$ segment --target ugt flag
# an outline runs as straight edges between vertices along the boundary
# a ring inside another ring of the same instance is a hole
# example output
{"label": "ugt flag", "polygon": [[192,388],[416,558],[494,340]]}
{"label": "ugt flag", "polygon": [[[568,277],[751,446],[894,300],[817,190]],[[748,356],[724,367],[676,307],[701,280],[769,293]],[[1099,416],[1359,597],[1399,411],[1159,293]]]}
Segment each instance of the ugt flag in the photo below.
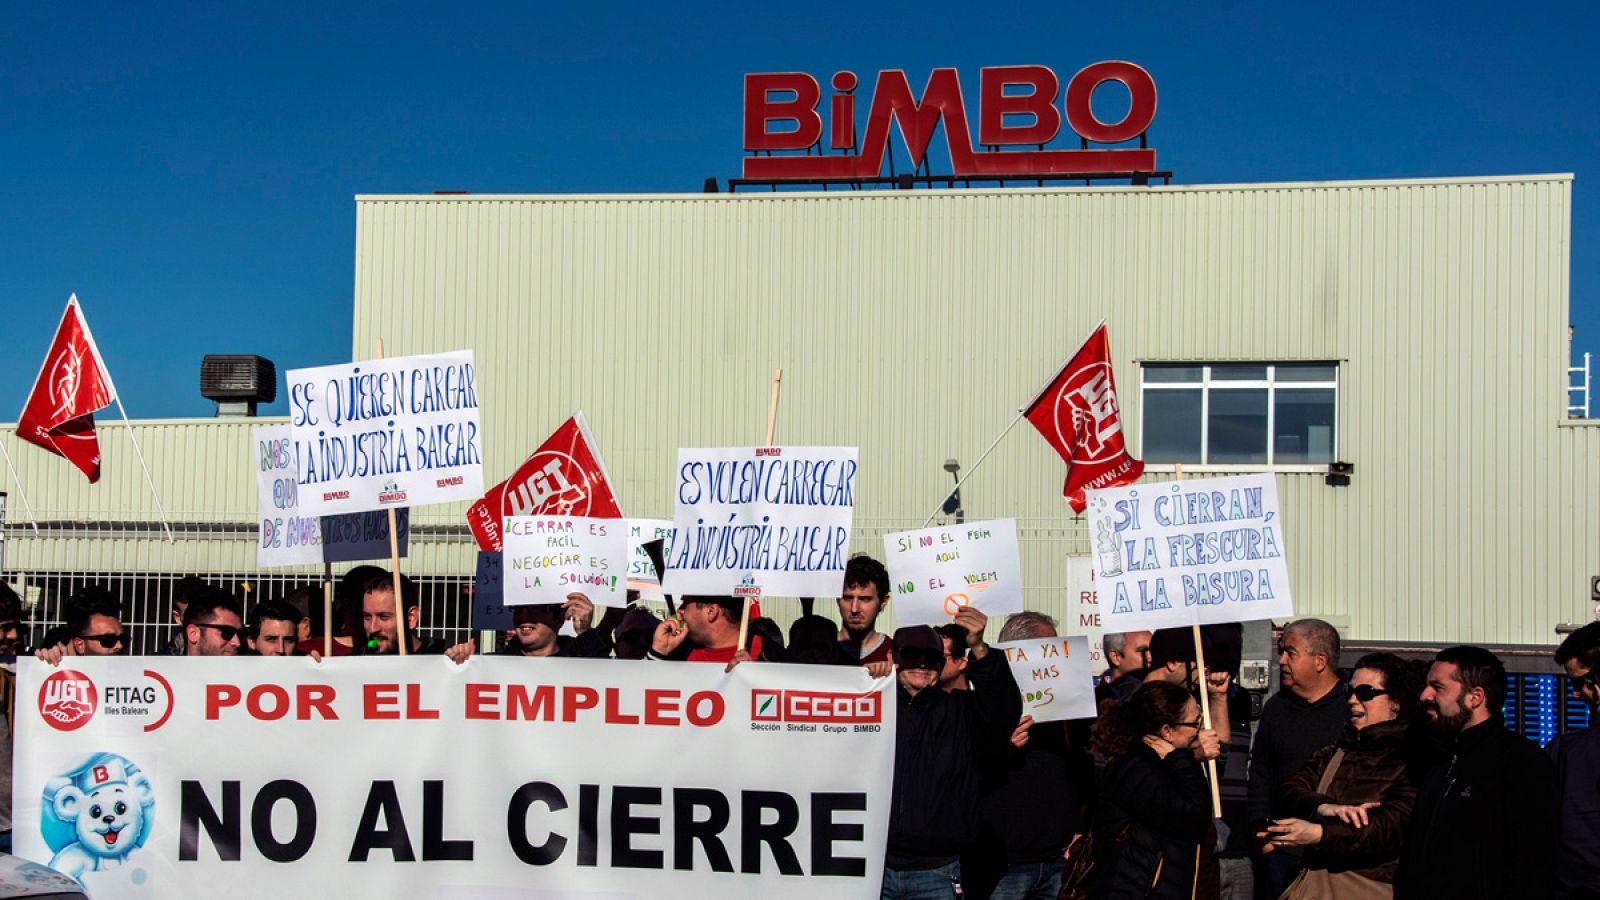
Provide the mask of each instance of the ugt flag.
{"label": "ugt flag", "polygon": [[1106,326],[1102,323],[1041,393],[1023,411],[1025,416],[1069,465],[1063,492],[1075,514],[1085,510],[1085,489],[1114,487],[1135,481],[1143,473],[1144,463],[1131,457],[1126,450],[1114,384]]}
{"label": "ugt flag", "polygon": [[495,552],[502,551],[501,525],[504,516],[562,515],[601,518],[619,518],[623,515],[619,503],[611,489],[609,476],[581,411],[565,422],[505,481],[491,488],[466,511],[469,526],[480,549]]}
{"label": "ugt flag", "polygon": [[67,459],[94,483],[100,478],[100,456],[92,413],[111,405],[115,398],[115,391],[74,294],[69,299],[66,310],[18,421],[17,433],[20,438]]}

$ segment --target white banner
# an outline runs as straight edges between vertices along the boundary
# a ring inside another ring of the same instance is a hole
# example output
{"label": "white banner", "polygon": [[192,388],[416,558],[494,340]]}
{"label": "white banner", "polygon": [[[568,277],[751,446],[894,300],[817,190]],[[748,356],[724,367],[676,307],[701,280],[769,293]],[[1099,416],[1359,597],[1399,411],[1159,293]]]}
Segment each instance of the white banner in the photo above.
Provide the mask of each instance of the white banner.
{"label": "white banner", "polygon": [[856,447],[766,447],[758,448],[679,449],[675,489],[674,535],[663,590],[670,595],[810,596],[835,597],[840,591],[849,549],[857,467]]}
{"label": "white banner", "polygon": [[79,876],[96,899],[227,895],[233,897],[336,896],[454,898],[876,898],[879,892],[894,770],[894,681],[872,682],[861,668],[746,664],[729,673],[712,664],[476,657],[460,668],[442,657],[339,659],[72,658],[57,670],[29,659],[20,660],[15,710],[14,853]]}
{"label": "white banner", "polygon": [[1293,611],[1275,479],[1270,473],[1235,477],[1141,484],[1087,493],[1090,536],[1104,630],[1114,632],[1292,617]]}
{"label": "white banner", "polygon": [[[260,568],[384,559],[390,558],[387,511],[377,511],[318,517],[300,512],[290,425],[257,426],[251,429],[252,460],[257,476],[259,520],[257,563]],[[399,556],[407,556],[408,532],[408,509],[396,509]]]}
{"label": "white banner", "polygon": [[301,510],[308,515],[324,515],[478,499],[483,493],[477,388],[471,350],[451,353],[364,361],[356,363],[286,371],[293,445]]}
{"label": "white banner", "polygon": [[628,538],[626,520],[563,516],[514,516],[504,518],[502,585],[504,606],[563,603],[570,592],[584,593],[595,606],[618,607],[626,605]]}
{"label": "white banner", "polygon": [[1082,635],[1088,638],[1091,670],[1098,676],[1108,665],[1103,656],[1103,641],[1104,633],[1098,601],[1097,586],[1094,579],[1092,556],[1086,554],[1068,554],[1067,559],[1067,589],[1066,620],[1062,624],[1062,631],[1069,634]]}
{"label": "white banner", "polygon": [[1022,572],[1014,519],[1003,519],[885,534],[885,561],[892,584],[896,626],[947,624],[964,606],[972,606],[992,617],[1023,611]]}
{"label": "white banner", "polygon": [[1094,673],[1091,668],[1088,638],[1075,636],[1027,639],[993,644],[990,648],[1004,653],[1022,695],[1024,715],[1032,715],[1036,723],[1096,717],[1097,712],[1094,694]]}
{"label": "white banner", "polygon": [[664,541],[663,554],[670,548],[674,522],[668,520],[632,518],[627,520],[629,531],[629,565],[627,573],[628,588],[639,591],[640,599],[655,602],[665,602],[658,573],[643,545],[659,539]]}

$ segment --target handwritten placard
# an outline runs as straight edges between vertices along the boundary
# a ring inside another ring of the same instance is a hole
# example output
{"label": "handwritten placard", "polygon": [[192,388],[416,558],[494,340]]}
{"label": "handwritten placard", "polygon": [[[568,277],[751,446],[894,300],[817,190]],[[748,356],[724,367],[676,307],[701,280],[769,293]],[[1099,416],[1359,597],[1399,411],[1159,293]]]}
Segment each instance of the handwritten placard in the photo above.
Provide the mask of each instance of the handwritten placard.
{"label": "handwritten placard", "polygon": [[571,592],[584,593],[595,606],[623,606],[626,602],[626,574],[628,555],[628,534],[625,520],[558,516],[505,517],[502,581],[505,606],[562,603]]}
{"label": "handwritten placard", "polygon": [[471,350],[451,353],[377,360],[287,371],[294,462],[303,512],[324,515],[478,499],[483,493],[477,386]]}
{"label": "handwritten placard", "polygon": [[513,613],[504,603],[502,568],[502,553],[498,551],[479,551],[473,585],[472,602],[472,629],[476,631],[499,631],[511,628],[513,624]]}
{"label": "handwritten placard", "polygon": [[[296,565],[364,561],[391,557],[387,510],[319,517],[304,515],[298,504],[299,491],[293,467],[291,428],[287,424],[251,428],[252,461],[257,472],[259,519],[257,566],[264,568]],[[396,509],[398,555],[407,556],[409,516],[408,508]]]}
{"label": "handwritten placard", "polygon": [[1275,479],[1270,473],[1235,477],[1142,484],[1087,493],[1090,534],[1103,628],[1115,632],[1290,617],[1294,616]]}
{"label": "handwritten placard", "polygon": [[1094,694],[1094,679],[1087,636],[1074,635],[1065,637],[1039,638],[991,644],[991,650],[1004,653],[1023,697],[1023,714],[1032,716],[1036,722],[1045,722],[1096,717],[1097,712]]}
{"label": "handwritten placard", "polygon": [[1098,595],[1094,578],[1092,557],[1087,554],[1069,554],[1067,558],[1067,589],[1066,620],[1062,624],[1064,632],[1074,635],[1082,635],[1088,638],[1091,670],[1097,673],[1103,671],[1108,664],[1103,659],[1103,641],[1104,633],[1098,601]]}
{"label": "handwritten placard", "polygon": [[884,539],[885,560],[892,583],[893,606],[897,626],[947,624],[965,606],[974,606],[990,617],[1023,611],[1022,571],[1014,519],[1004,519],[969,523],[887,534]]}
{"label": "handwritten placard", "polygon": [[680,449],[674,481],[674,527],[663,590],[670,595],[803,596],[836,596],[842,584],[854,507],[857,451],[854,447],[788,447]]}
{"label": "handwritten placard", "polygon": [[645,549],[645,544],[657,540],[665,540],[670,546],[674,523],[669,520],[635,518],[626,520],[629,533],[629,549],[627,577],[628,588],[639,592],[639,599],[656,602],[664,602],[664,597],[657,571]]}

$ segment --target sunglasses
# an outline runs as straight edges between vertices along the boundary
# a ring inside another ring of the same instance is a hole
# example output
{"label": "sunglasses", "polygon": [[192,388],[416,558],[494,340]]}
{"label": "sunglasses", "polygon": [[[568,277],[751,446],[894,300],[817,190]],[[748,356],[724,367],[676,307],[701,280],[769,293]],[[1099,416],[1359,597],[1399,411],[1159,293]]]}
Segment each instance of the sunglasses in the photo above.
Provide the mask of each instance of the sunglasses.
{"label": "sunglasses", "polygon": [[1378,697],[1390,694],[1389,690],[1375,687],[1371,685],[1364,684],[1355,686],[1351,689],[1351,693],[1362,703],[1370,702]]}
{"label": "sunglasses", "polygon": [[245,629],[240,627],[209,623],[193,623],[198,627],[211,629],[217,631],[220,637],[225,644],[244,634]]}
{"label": "sunglasses", "polygon": [[101,633],[99,634],[87,634],[77,636],[82,640],[98,644],[105,649],[112,649],[122,644],[124,639],[123,635],[115,633]]}

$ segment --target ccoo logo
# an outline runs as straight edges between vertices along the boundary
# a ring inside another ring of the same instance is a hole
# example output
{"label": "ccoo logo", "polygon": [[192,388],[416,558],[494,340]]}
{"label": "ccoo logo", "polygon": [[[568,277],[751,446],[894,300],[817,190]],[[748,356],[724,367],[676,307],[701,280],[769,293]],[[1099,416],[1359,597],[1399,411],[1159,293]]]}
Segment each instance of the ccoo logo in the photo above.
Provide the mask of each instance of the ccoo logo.
{"label": "ccoo logo", "polygon": [[38,701],[40,715],[46,723],[60,731],[74,731],[87,723],[97,710],[98,703],[95,686],[88,676],[80,672],[69,670],[59,670],[47,677],[41,686]]}

